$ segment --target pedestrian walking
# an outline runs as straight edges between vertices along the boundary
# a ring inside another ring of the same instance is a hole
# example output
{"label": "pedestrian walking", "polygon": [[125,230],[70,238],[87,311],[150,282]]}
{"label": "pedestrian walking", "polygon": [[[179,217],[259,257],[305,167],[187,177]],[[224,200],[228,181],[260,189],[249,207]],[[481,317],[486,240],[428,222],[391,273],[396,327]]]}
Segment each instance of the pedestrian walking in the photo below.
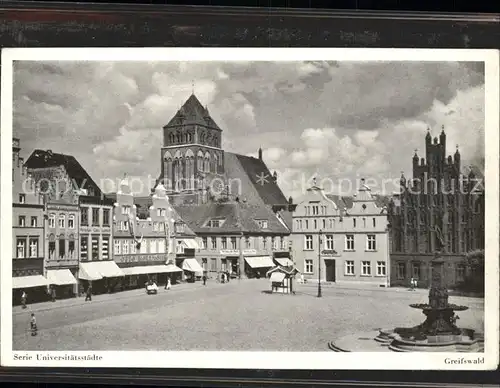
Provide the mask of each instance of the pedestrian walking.
{"label": "pedestrian walking", "polygon": [[413,291],[414,291],[414,278],[412,277],[410,281],[410,290]]}
{"label": "pedestrian walking", "polygon": [[171,280],[169,276],[167,279],[167,282],[165,286],[165,290],[170,290],[171,288]]}
{"label": "pedestrian walking", "polygon": [[30,322],[31,334],[32,336],[36,336],[37,334],[37,327],[36,318],[34,313],[31,313],[31,318]]}
{"label": "pedestrian walking", "polygon": [[52,302],[55,302],[56,300],[56,291],[55,286],[52,286],[51,289],[51,298]]}
{"label": "pedestrian walking", "polygon": [[90,284],[87,288],[86,292],[86,296],[85,301],[92,301],[92,288]]}
{"label": "pedestrian walking", "polygon": [[206,286],[207,277],[204,273],[202,280],[203,280],[203,285]]}
{"label": "pedestrian walking", "polygon": [[27,300],[27,295],[25,291],[23,289],[21,296],[21,298],[22,308],[25,309],[27,308],[26,304]]}

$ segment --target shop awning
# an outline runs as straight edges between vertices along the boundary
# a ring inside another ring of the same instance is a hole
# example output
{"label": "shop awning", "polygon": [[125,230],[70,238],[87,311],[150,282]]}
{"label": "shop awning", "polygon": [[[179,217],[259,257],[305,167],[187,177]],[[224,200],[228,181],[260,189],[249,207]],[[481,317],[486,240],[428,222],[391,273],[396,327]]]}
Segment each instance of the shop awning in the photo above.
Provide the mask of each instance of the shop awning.
{"label": "shop awning", "polygon": [[196,273],[201,272],[203,272],[203,268],[200,265],[196,259],[184,259],[182,267],[182,269],[188,271]]}
{"label": "shop awning", "polygon": [[277,282],[282,283],[285,278],[285,274],[280,272],[273,272],[270,278],[271,282]]}
{"label": "shop awning", "polygon": [[36,275],[32,276],[12,277],[12,288],[15,289],[29,288],[33,287],[48,286],[49,284],[48,279],[41,275]]}
{"label": "shop awning", "polygon": [[77,281],[69,269],[59,269],[55,270],[48,270],[47,273],[47,278],[50,284],[57,285],[68,285],[77,284]]}
{"label": "shop awning", "polygon": [[250,267],[255,268],[261,268],[274,267],[274,264],[270,256],[257,256],[253,257],[245,257],[246,262],[248,263]]}
{"label": "shop awning", "polygon": [[288,266],[286,267],[292,266],[294,265],[292,261],[290,259],[286,258],[275,258],[276,262],[282,266]]}
{"label": "shop awning", "polygon": [[180,240],[185,246],[186,247],[190,249],[199,249],[198,243],[197,243],[195,239],[180,239]]}
{"label": "shop awning", "polygon": [[93,281],[98,280],[105,278],[119,277],[124,276],[123,271],[118,267],[114,261],[100,261],[96,262],[80,263],[79,274],[80,279]]}
{"label": "shop awning", "polygon": [[174,265],[171,264],[167,265],[140,266],[125,268],[121,269],[125,275],[131,275],[152,274],[165,273],[178,272],[182,272],[182,269]]}

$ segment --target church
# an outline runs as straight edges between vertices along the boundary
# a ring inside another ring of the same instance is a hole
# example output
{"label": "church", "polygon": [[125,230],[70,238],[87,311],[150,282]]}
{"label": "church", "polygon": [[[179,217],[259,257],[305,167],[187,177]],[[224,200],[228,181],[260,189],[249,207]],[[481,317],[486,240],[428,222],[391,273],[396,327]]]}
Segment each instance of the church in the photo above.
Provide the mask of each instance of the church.
{"label": "church", "polygon": [[277,182],[277,172],[271,173],[265,162],[262,149],[258,149],[258,158],[225,151],[222,145],[222,130],[211,116],[207,107],[203,105],[193,93],[163,128],[163,144],[161,148],[161,172],[156,185],[162,184],[175,210],[200,240],[196,255],[206,272],[227,271],[242,276],[255,276],[272,266],[275,257],[288,257],[290,250],[288,240],[291,229],[293,203],[292,198],[286,199]]}
{"label": "church", "polygon": [[466,275],[465,254],[472,251],[484,249],[485,198],[484,185],[484,176],[476,167],[471,166],[465,175],[462,170],[461,156],[457,145],[455,153],[447,156],[445,131],[443,127],[439,137],[432,137],[429,129],[425,137],[425,158],[420,158],[416,150],[412,159],[413,179],[406,179],[403,173],[400,179],[400,191],[388,204],[388,212],[390,225],[391,255],[391,285],[408,286],[411,278],[417,279],[420,287],[428,286],[430,279],[430,262],[438,250],[446,261],[446,282],[451,288],[464,281]]}

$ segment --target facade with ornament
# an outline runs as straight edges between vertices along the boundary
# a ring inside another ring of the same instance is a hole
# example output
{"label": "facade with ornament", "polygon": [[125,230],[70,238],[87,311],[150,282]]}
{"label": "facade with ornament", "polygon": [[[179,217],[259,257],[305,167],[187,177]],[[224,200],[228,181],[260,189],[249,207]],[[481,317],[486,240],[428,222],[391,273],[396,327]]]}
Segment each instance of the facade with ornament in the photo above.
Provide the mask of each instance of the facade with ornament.
{"label": "facade with ornament", "polygon": [[400,190],[391,201],[388,206],[390,224],[391,256],[391,285],[399,285],[408,286],[412,278],[417,280],[418,286],[429,287],[431,268],[430,263],[437,253],[445,260],[445,282],[448,287],[456,287],[465,280],[467,273],[465,256],[468,252],[484,249],[485,241],[484,228],[485,204],[484,177],[477,167],[471,166],[465,174],[462,169],[461,158],[458,146],[453,156],[446,154],[446,135],[444,127],[438,137],[432,138],[430,130],[425,137],[425,158],[420,159],[416,151],[412,160],[413,178],[409,179],[402,175],[400,181]]}
{"label": "facade with ornament", "polygon": [[357,283],[362,283],[388,287],[389,265],[389,247],[387,210],[385,206],[385,198],[375,195],[362,179],[354,196],[342,196],[326,194],[323,189],[314,183],[301,198],[297,200],[297,206],[293,214],[293,227],[292,238],[295,261],[306,282]]}

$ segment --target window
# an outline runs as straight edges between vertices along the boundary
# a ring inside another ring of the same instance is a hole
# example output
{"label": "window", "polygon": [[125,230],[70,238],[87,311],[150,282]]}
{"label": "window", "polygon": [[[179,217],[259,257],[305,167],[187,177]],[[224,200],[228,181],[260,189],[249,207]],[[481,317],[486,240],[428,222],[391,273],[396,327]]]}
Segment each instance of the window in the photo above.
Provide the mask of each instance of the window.
{"label": "window", "polygon": [[68,247],[68,253],[72,256],[74,255],[75,245],[75,241],[73,240],[69,240]]}
{"label": "window", "polygon": [[276,248],[276,239],[273,235],[271,238],[271,246],[274,251]]}
{"label": "window", "polygon": [[373,223],[373,227],[376,227],[376,218],[374,218],[372,219]]}
{"label": "window", "polygon": [[329,228],[332,229],[335,227],[334,219],[332,218],[330,219],[329,220]]}
{"label": "window", "polygon": [[420,279],[420,263],[412,263],[412,277],[415,279]]}
{"label": "window", "polygon": [[310,274],[314,273],[313,272],[313,260],[311,259],[306,259],[305,261],[305,265],[304,272]]}
{"label": "window", "polygon": [[19,222],[19,226],[21,227],[25,227],[26,225],[26,217],[24,216],[19,216],[18,220]]}
{"label": "window", "polygon": [[221,258],[221,269],[222,271],[226,271],[227,269],[227,259],[223,258],[222,260]]}
{"label": "window", "polygon": [[60,238],[59,241],[59,258],[64,258],[66,256],[66,252],[65,247],[66,247],[65,240],[64,238]]}
{"label": "window", "polygon": [[324,229],[326,229],[326,219],[324,219],[322,220],[323,228]]}
{"label": "window", "polygon": [[130,248],[130,253],[132,254],[136,254],[137,252],[137,245],[135,241],[131,241]]}
{"label": "window", "polygon": [[266,236],[263,236],[262,239],[262,247],[265,251],[267,248],[267,244],[268,240]]}
{"label": "window", "polygon": [[103,209],[103,226],[110,226],[110,210],[108,209]]}
{"label": "window", "polygon": [[140,252],[141,254],[145,254],[148,253],[148,243],[147,241],[143,241],[140,246]]}
{"label": "window", "polygon": [[[150,240],[150,253],[157,253],[157,241],[155,240]],[[180,241],[178,241],[178,243],[181,247],[182,245],[182,253],[184,252],[182,242]]]}
{"label": "window", "polygon": [[404,262],[401,262],[397,263],[397,279],[400,280],[404,280],[406,277],[406,266]]}
{"label": "window", "polygon": [[31,219],[31,227],[37,227],[37,218],[36,216],[32,216]]}
{"label": "window", "polygon": [[465,279],[465,275],[466,269],[465,265],[461,264],[458,264],[456,267],[456,280],[459,282],[463,282]]}
{"label": "window", "polygon": [[159,223],[157,222],[153,222],[153,231],[159,231]]}
{"label": "window", "polygon": [[[123,215],[127,215],[130,214],[130,206],[127,205],[123,205],[122,208],[122,213]],[[159,210],[158,208],[158,214],[159,212],[160,208]]]}
{"label": "window", "polygon": [[73,229],[74,229],[75,225],[74,220],[75,222],[75,217],[72,213],[71,215],[68,215],[68,228]]}
{"label": "window", "polygon": [[49,215],[48,224],[49,228],[55,228],[55,214],[51,214]]}
{"label": "window", "polygon": [[127,221],[121,221],[121,228],[123,231],[127,231],[129,228],[129,222]]}
{"label": "window", "polygon": [[99,214],[99,208],[92,208],[92,225],[94,226],[98,226],[100,225]]}
{"label": "window", "polygon": [[312,207],[313,213],[313,215],[318,215],[319,213],[319,206],[316,205]]}
{"label": "window", "polygon": [[231,237],[231,249],[235,250],[236,248],[237,250],[237,244],[236,237]]}
{"label": "window", "polygon": [[26,198],[25,194],[19,194],[19,202],[20,204],[24,204],[26,199]]}
{"label": "window", "polygon": [[55,241],[49,241],[49,259],[54,259],[55,253],[56,248]]}
{"label": "window", "polygon": [[315,218],[314,221],[314,229],[317,229],[318,228],[317,224],[317,220]]}
{"label": "window", "polygon": [[207,241],[207,237],[202,237],[201,244],[201,248],[203,249],[207,249],[208,246]]}
{"label": "window", "polygon": [[363,226],[365,229],[366,225],[366,218],[363,218]]}
{"label": "window", "polygon": [[103,236],[102,239],[102,259],[105,260],[109,259],[109,236]]}
{"label": "window", "polygon": [[246,249],[250,249],[251,248],[251,244],[250,237],[246,236],[245,239],[245,245]]}
{"label": "window", "polygon": [[362,261],[361,264],[361,275],[364,276],[370,276],[371,274],[371,262],[369,261]]}
{"label": "window", "polygon": [[22,238],[23,239],[17,239],[17,244],[16,242],[17,250],[17,258],[25,258],[26,256],[26,239]]}
{"label": "window", "polygon": [[[158,241],[158,253],[166,253],[165,250],[166,250],[165,241],[166,240],[160,239]],[[133,252],[132,251],[132,247],[131,249],[131,253],[135,253]],[[131,246],[133,245],[135,244],[131,244]]]}
{"label": "window", "polygon": [[326,249],[329,250],[334,250],[334,242],[333,235],[326,235]]}
{"label": "window", "polygon": [[376,249],[376,236],[374,235],[367,235],[367,250],[370,251],[375,251]]}
{"label": "window", "polygon": [[217,259],[215,258],[211,258],[210,265],[210,271],[212,272],[216,272],[217,270]]}
{"label": "window", "polygon": [[353,218],[353,227],[356,228],[356,218]]}
{"label": "window", "polygon": [[286,250],[286,241],[284,237],[280,237],[281,243],[280,242],[281,248],[281,250]]}
{"label": "window", "polygon": [[184,233],[185,228],[185,224],[182,222],[175,222],[175,232],[179,234]]}
{"label": "window", "polygon": [[30,238],[30,253],[29,257],[34,258],[38,257],[38,238]]}
{"label": "window", "polygon": [[165,232],[165,224],[162,222],[160,222],[159,225],[159,231],[161,232]]}
{"label": "window", "polygon": [[126,255],[129,254],[129,241],[127,240],[122,240],[122,254]]}
{"label": "window", "polygon": [[386,276],[386,263],[383,261],[377,261],[377,276]]}
{"label": "window", "polygon": [[222,249],[227,249],[227,237],[222,237],[221,240],[221,245]]}
{"label": "window", "polygon": [[58,218],[58,227],[62,229],[64,229],[66,225],[66,218],[64,214],[60,214]]}
{"label": "window", "polygon": [[354,261],[350,260],[346,260],[348,261],[345,261],[345,275],[355,275],[354,268]]}
{"label": "window", "polygon": [[211,248],[212,250],[216,250],[217,248],[217,242],[216,237],[211,237]]}
{"label": "window", "polygon": [[94,234],[91,238],[91,243],[92,257],[91,255],[92,260],[96,259],[99,260],[99,236],[95,235]]}
{"label": "window", "polygon": [[257,223],[261,229],[267,229],[268,227],[268,221],[266,220],[257,220]]}
{"label": "window", "polygon": [[80,243],[80,254],[81,258],[85,260],[86,259],[88,258],[88,237],[86,236],[81,236]]}
{"label": "window", "polygon": [[214,228],[218,228],[222,226],[224,220],[222,219],[212,219],[208,221],[207,226],[207,227]]}
{"label": "window", "polygon": [[84,226],[88,226],[88,208],[81,208],[81,213],[80,211],[81,217],[81,225]]}
{"label": "window", "polygon": [[348,251],[354,251],[354,235],[346,235],[345,238],[345,250]]}
{"label": "window", "polygon": [[306,230],[309,229],[309,222],[306,218],[305,223],[305,228]]}
{"label": "window", "polygon": [[311,235],[306,235],[305,238],[305,250],[313,250],[313,236]]}

